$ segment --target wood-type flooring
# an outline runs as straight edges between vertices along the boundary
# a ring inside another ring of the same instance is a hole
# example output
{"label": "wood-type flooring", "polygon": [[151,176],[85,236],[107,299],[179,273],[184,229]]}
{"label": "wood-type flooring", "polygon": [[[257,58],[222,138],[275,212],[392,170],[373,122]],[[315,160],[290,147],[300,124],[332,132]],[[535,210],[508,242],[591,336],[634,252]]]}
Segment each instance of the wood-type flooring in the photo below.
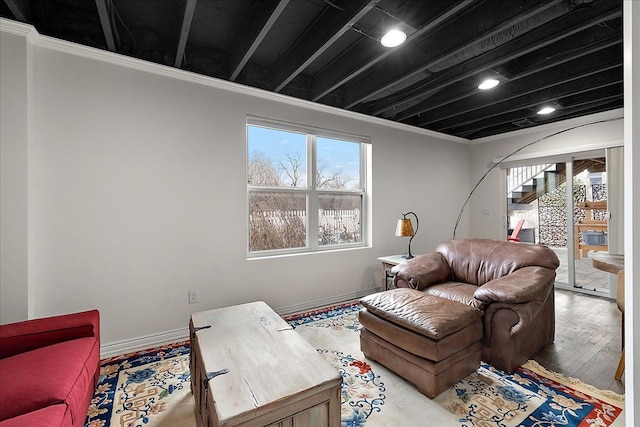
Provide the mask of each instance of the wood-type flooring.
{"label": "wood-type flooring", "polygon": [[556,289],[556,331],[554,343],[534,358],[547,369],[575,378],[601,389],[611,390],[624,395],[624,377],[618,382],[614,377],[621,353],[621,314],[613,300],[566,290]]}

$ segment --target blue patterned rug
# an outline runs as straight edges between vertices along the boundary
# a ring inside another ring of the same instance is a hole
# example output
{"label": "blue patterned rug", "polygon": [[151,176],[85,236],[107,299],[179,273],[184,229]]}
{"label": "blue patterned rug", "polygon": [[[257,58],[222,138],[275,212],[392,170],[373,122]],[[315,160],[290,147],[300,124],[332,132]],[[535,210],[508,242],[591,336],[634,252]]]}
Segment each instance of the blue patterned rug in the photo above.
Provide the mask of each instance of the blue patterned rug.
{"label": "blue patterned rug", "polygon": [[[342,374],[342,427],[410,426],[487,426],[504,427],[611,426],[624,425],[623,409],[624,397],[609,391],[601,391],[580,382],[546,370],[535,362],[529,362],[512,374],[506,374],[484,363],[475,373],[462,380],[433,400],[426,398],[410,384],[376,363],[367,361],[359,350],[357,314],[361,307],[356,304],[348,304],[289,317],[285,319]],[[190,389],[188,342],[183,342],[102,360],[99,385],[89,410],[86,427],[108,427],[195,426],[193,399]]]}

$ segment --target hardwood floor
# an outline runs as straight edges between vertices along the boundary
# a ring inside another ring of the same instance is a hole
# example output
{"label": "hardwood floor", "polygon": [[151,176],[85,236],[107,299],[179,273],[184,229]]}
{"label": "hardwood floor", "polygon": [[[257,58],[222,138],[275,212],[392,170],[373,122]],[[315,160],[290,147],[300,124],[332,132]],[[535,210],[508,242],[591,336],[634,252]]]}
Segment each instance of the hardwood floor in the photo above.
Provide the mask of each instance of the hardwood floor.
{"label": "hardwood floor", "polygon": [[611,390],[624,395],[624,381],[617,381],[614,377],[621,352],[621,314],[613,300],[560,289],[556,289],[556,331],[554,343],[537,356],[535,360],[548,369],[579,379],[598,388]]}

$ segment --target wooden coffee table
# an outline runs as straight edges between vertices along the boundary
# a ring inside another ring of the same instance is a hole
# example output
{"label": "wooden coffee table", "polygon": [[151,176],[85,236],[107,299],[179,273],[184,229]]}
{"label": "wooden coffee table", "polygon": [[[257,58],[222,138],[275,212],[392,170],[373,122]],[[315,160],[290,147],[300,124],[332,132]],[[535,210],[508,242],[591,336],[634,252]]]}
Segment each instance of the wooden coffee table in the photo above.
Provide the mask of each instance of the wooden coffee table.
{"label": "wooden coffee table", "polygon": [[245,304],[196,313],[192,314],[190,321],[192,390],[194,394],[197,420],[200,426],[279,426],[340,427],[340,407],[341,377],[338,371],[263,301]]}

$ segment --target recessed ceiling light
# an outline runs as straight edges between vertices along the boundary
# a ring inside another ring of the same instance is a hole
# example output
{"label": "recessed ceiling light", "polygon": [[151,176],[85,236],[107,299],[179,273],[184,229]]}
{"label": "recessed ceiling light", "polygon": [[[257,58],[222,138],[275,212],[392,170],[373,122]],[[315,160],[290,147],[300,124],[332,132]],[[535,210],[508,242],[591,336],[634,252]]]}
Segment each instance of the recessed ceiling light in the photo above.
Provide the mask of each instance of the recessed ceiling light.
{"label": "recessed ceiling light", "polygon": [[550,106],[546,106],[537,111],[537,114],[544,115],[549,114],[555,111],[557,109],[555,108]]}
{"label": "recessed ceiling light", "polygon": [[487,90],[495,87],[501,82],[498,80],[493,78],[490,78],[486,79],[478,85],[478,88],[482,90]]}
{"label": "recessed ceiling light", "polygon": [[405,41],[407,36],[404,32],[396,29],[392,29],[383,36],[380,41],[383,46],[388,47],[395,47],[401,44]]}

